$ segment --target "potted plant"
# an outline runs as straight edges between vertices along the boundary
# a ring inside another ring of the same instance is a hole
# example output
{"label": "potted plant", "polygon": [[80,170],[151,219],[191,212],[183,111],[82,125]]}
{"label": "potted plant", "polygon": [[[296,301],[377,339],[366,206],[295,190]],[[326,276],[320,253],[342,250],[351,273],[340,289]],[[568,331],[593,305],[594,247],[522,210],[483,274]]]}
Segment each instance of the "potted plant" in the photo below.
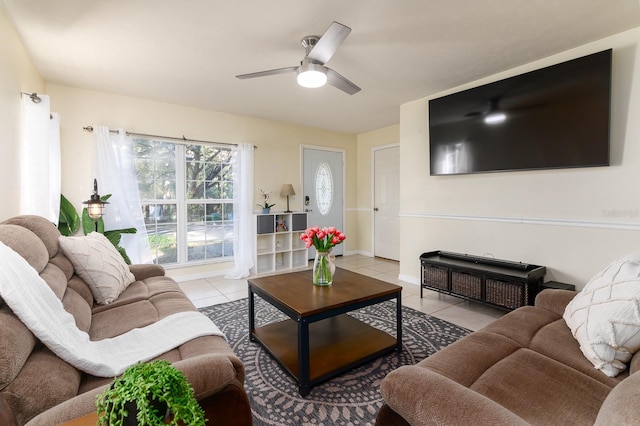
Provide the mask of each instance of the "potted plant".
{"label": "potted plant", "polygon": [[267,192],[261,189],[260,190],[260,191],[264,199],[264,203],[262,204],[257,204],[258,206],[262,208],[262,213],[264,214],[268,214],[270,210],[270,208],[274,206],[276,204],[269,204],[270,196],[271,192]]}
{"label": "potted plant", "polygon": [[157,360],[146,363],[139,363],[128,368],[121,377],[115,379],[111,386],[98,396],[96,402],[99,425],[119,426],[132,425],[161,425],[165,424],[176,425],[205,425],[204,412],[195,398],[193,388],[182,372],[178,370],[165,360]]}

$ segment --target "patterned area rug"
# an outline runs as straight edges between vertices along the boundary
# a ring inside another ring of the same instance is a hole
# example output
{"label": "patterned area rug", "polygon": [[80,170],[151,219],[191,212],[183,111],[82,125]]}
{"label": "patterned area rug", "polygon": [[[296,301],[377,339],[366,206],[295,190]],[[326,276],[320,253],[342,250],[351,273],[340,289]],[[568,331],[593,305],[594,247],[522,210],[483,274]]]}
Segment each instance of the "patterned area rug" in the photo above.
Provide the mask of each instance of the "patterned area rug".
{"label": "patterned area rug", "polygon": [[[403,365],[414,364],[469,333],[469,330],[403,306],[403,350],[399,353],[395,352],[377,359],[312,388],[310,394],[304,398],[300,397],[296,383],[259,344],[249,340],[248,310],[248,298],[200,309],[205,314],[225,333],[230,344],[245,366],[246,372],[245,388],[249,397],[256,426],[265,425],[373,425],[378,411],[383,402],[379,392],[380,382],[389,372]],[[390,301],[351,312],[353,316],[371,325],[395,335],[395,301]],[[256,327],[287,318],[277,309],[256,296]]]}

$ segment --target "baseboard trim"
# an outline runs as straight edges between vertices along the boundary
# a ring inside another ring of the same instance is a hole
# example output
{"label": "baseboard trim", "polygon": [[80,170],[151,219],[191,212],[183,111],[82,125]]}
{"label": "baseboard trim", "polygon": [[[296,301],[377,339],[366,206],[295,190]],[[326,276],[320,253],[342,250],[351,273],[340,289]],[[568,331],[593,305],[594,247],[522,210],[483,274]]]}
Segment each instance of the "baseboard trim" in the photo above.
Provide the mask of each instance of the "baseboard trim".
{"label": "baseboard trim", "polygon": [[400,281],[419,286],[420,284],[420,280],[416,277],[411,276],[403,274],[399,274],[398,278]]}
{"label": "baseboard trim", "polygon": [[166,271],[166,275],[170,277],[177,282],[182,282],[208,278],[222,276],[226,275],[232,269],[216,270],[208,272],[204,272],[193,274],[180,275],[172,276],[170,273],[170,269]]}

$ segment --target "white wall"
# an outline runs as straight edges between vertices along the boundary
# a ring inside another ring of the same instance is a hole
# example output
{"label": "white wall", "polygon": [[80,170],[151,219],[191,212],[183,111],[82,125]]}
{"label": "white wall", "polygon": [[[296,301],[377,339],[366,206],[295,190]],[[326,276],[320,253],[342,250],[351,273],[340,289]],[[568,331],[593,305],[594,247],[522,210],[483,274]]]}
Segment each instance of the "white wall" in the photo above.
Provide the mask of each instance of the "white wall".
{"label": "white wall", "polygon": [[19,150],[21,110],[21,101],[20,92],[34,92],[43,93],[44,83],[27,54],[22,44],[2,9],[0,9],[0,157],[3,165],[0,169],[0,192],[2,199],[0,206],[0,220],[19,214],[20,201],[19,182],[20,171],[19,166]]}
{"label": "white wall", "polygon": [[[417,283],[420,273],[419,255],[430,250],[445,250],[499,258],[547,266],[547,279],[574,283],[580,289],[594,273],[619,256],[640,249],[640,127],[637,120],[640,112],[640,60],[638,54],[639,28],[478,81],[402,105],[400,119],[401,163],[401,277]],[[611,166],[606,167],[540,171],[528,171],[452,176],[429,176],[428,100],[446,94],[498,80],[603,50],[613,47],[613,70],[611,124]]]}

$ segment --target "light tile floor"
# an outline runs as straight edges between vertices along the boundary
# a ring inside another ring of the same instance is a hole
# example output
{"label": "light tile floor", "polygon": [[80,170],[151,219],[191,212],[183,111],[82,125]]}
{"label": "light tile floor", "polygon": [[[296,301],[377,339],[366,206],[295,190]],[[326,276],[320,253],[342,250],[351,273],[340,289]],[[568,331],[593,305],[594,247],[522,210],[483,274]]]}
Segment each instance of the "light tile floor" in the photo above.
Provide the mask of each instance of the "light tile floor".
{"label": "light tile floor", "polygon": [[[336,257],[336,266],[403,286],[402,299],[404,305],[466,328],[472,330],[478,330],[506,313],[504,311],[481,304],[427,290],[424,290],[423,298],[420,298],[420,289],[418,285],[403,282],[398,279],[399,271],[399,263],[394,261],[357,255]],[[178,284],[197,307],[204,307],[240,299],[248,296],[247,284],[246,280],[232,280],[221,277],[212,277],[204,279],[182,282]]]}

